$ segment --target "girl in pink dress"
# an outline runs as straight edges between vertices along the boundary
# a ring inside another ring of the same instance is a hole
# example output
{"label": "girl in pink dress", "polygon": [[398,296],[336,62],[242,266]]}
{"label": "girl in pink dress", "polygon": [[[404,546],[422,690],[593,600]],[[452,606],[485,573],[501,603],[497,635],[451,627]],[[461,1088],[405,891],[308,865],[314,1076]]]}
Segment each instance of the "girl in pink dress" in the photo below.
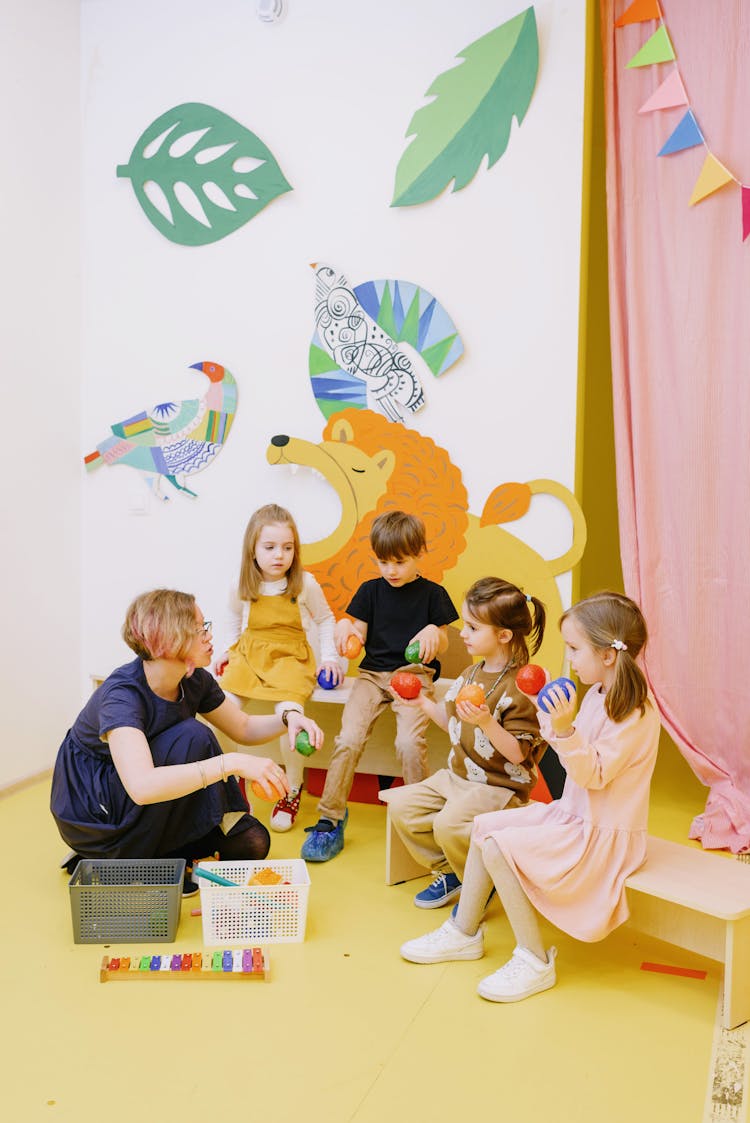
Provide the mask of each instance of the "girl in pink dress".
{"label": "girl in pink dress", "polygon": [[561,616],[561,629],[571,666],[582,684],[591,686],[576,717],[576,696],[554,686],[546,703],[549,713],[538,711],[541,734],[555,747],[568,774],[563,792],[557,801],[476,816],[460,899],[454,914],[438,930],[403,944],[400,955],[414,963],[433,963],[483,957],[483,913],[494,884],[511,925],[517,945],[509,962],[479,983],[479,996],[498,1002],[516,1001],[555,985],[555,948],[544,949],[535,909],[572,937],[585,941],[599,941],[628,917],[624,881],[645,861],[649,789],[656,758],[660,726],[658,712],[637,659],[647,640],[646,624],[636,603],[619,593],[604,592],[581,601]]}

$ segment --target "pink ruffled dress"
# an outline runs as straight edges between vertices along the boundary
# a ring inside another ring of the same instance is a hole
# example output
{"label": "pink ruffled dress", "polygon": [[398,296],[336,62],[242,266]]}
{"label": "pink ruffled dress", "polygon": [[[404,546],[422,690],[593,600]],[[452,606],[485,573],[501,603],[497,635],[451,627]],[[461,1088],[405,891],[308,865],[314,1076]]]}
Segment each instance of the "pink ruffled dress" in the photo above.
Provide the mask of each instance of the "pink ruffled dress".
{"label": "pink ruffled dress", "polygon": [[549,804],[533,803],[524,807],[479,815],[474,822],[473,839],[480,842],[488,836],[494,840],[517,875],[524,890],[534,907],[557,927],[579,940],[591,942],[602,939],[629,916],[624,884],[628,876],[642,865],[646,855],[649,791],[658,748],[660,720],[651,696],[642,717],[639,709],[617,724],[606,715],[603,692],[593,686],[584,697],[571,737],[556,739],[547,716],[540,713],[541,734],[554,746],[568,774],[561,798]]}

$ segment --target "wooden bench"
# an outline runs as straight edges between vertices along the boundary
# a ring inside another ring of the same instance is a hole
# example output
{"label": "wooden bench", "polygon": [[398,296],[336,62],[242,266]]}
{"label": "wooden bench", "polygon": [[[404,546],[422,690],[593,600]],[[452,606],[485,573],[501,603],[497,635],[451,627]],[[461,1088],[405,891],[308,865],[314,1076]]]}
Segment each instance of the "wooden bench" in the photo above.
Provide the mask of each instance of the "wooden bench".
{"label": "wooden bench", "polygon": [[[724,964],[722,1027],[731,1029],[750,1019],[750,865],[667,840],[649,836],[646,862],[626,882],[631,925],[639,931]],[[429,872],[410,856],[387,814],[385,884],[395,884],[422,876]],[[387,804],[390,792],[380,791],[380,799]]]}
{"label": "wooden bench", "polygon": [[[333,690],[315,689],[305,708],[305,713],[319,724],[326,736],[323,748],[307,759],[306,766],[323,769],[328,769],[336,737],[341,727],[341,709],[349,697],[354,679],[348,676],[341,685]],[[377,721],[357,767],[358,772],[381,776],[402,776],[402,769],[395,752],[395,716],[389,708]],[[449,749],[449,742],[446,734],[431,722],[426,734],[429,772],[432,773],[445,766]],[[261,752],[282,763],[279,742],[275,741],[266,746],[260,746],[248,751]],[[249,713],[268,713],[273,703],[248,702],[242,708]],[[435,696],[440,701],[452,684],[452,679],[441,678],[435,685]],[[224,751],[243,750],[243,746],[236,746],[219,732],[215,731]]]}

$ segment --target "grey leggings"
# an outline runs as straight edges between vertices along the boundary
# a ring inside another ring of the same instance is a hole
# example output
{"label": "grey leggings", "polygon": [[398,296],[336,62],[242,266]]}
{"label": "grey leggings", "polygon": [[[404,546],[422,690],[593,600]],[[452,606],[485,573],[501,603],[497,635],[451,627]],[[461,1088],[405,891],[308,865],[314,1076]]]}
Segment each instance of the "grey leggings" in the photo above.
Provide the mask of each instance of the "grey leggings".
{"label": "grey leggings", "polygon": [[517,877],[493,839],[489,837],[479,844],[473,841],[470,846],[455,923],[467,936],[477,933],[493,884],[496,889],[513,931],[517,945],[526,948],[543,961],[547,962],[547,954],[543,944],[536,912],[525,894]]}

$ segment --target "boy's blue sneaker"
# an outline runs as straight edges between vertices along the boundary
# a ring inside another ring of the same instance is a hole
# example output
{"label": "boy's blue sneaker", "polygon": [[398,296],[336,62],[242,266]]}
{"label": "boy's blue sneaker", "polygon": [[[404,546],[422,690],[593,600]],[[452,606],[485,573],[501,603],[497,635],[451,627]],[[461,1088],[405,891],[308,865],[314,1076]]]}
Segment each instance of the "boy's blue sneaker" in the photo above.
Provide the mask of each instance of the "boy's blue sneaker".
{"label": "boy's blue sneaker", "polygon": [[304,860],[314,862],[326,862],[340,853],[344,846],[344,831],[348,818],[348,808],[343,819],[337,823],[327,818],[321,818],[315,826],[306,828],[308,836],[301,849],[301,856]]}
{"label": "boy's blue sneaker", "polygon": [[418,907],[426,909],[438,908],[448,904],[460,894],[461,888],[461,882],[453,872],[440,872],[429,886],[417,894],[414,899],[414,904]]}

